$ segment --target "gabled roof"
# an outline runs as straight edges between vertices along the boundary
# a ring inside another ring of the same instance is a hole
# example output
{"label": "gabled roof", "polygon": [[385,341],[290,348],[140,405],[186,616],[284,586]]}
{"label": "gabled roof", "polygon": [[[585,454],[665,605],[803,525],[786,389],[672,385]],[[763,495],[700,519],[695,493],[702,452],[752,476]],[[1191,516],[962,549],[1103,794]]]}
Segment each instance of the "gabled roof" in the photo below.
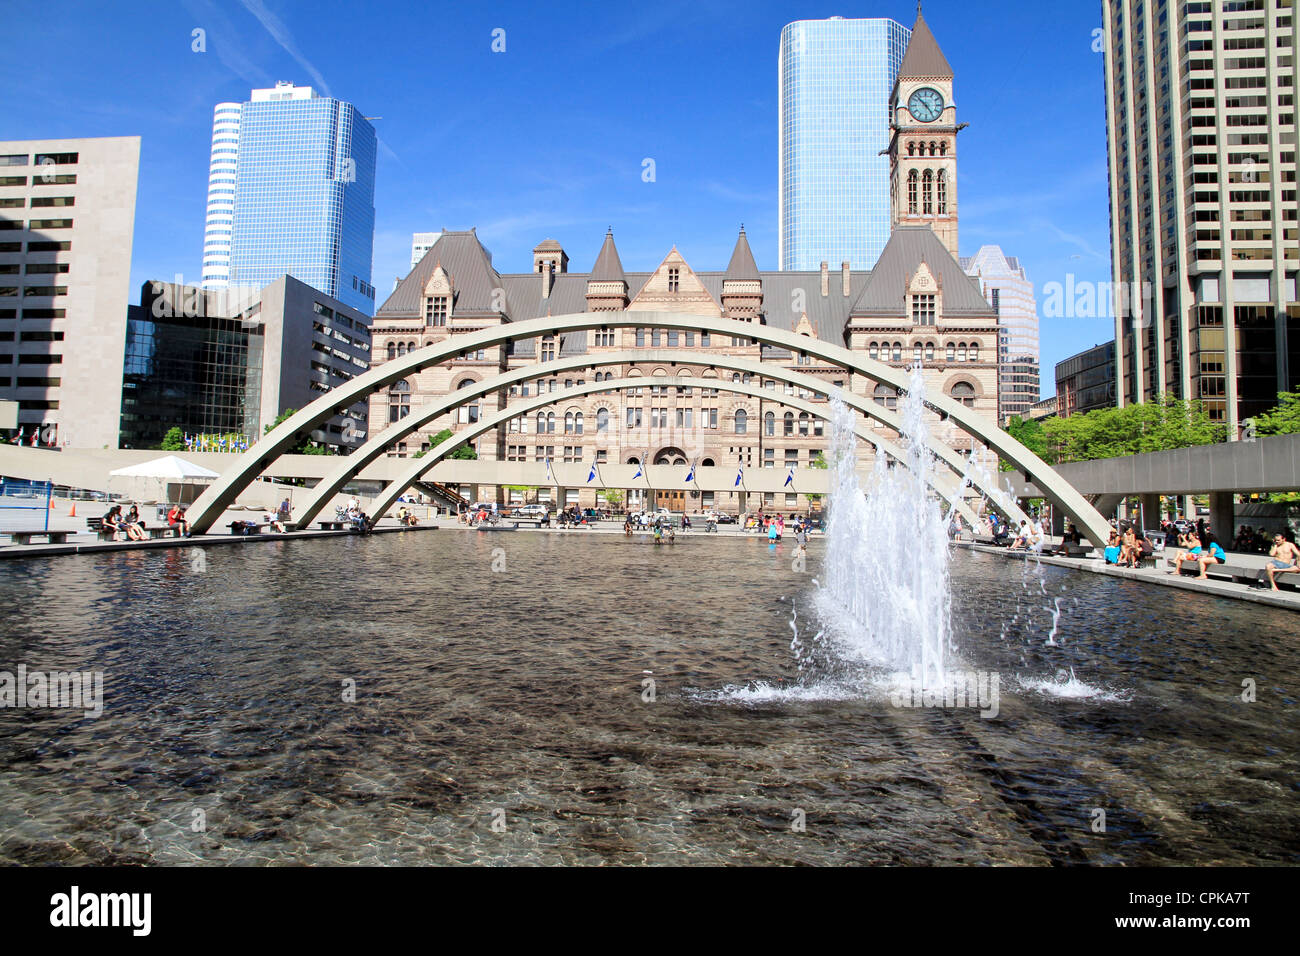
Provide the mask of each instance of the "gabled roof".
{"label": "gabled roof", "polygon": [[952,69],[941,50],[931,30],[918,9],[918,17],[898,73],[898,79],[919,78],[952,79],[954,75]]}
{"label": "gabled roof", "polygon": [[473,229],[466,232],[445,232],[376,312],[376,321],[388,314],[423,314],[423,293],[428,280],[439,264],[452,279],[455,297],[454,312],[469,313],[493,311],[492,290],[502,287],[501,278]]}
{"label": "gabled roof", "polygon": [[729,264],[726,273],[726,278],[733,280],[760,280],[761,277],[744,231],[742,227]]}
{"label": "gabled roof", "polygon": [[590,276],[591,281],[619,281],[626,282],[626,278],[611,230],[607,233]]}
{"label": "gabled roof", "polygon": [[940,284],[943,291],[943,312],[945,316],[961,313],[988,315],[993,311],[980,292],[978,281],[967,274],[938,237],[928,226],[900,226],[895,228],[875,267],[866,281],[851,310],[851,315],[906,316],[907,285],[921,263],[925,262]]}

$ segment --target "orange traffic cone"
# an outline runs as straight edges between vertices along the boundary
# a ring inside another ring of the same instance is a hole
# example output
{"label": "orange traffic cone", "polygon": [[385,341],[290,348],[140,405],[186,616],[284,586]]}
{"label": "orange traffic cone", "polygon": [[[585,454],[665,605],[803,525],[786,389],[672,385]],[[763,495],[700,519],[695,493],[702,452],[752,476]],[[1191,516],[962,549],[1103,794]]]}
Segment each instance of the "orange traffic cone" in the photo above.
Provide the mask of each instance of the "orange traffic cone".
{"label": "orange traffic cone", "polygon": [[76,517],[76,506],[74,501],[70,507],[69,517]]}

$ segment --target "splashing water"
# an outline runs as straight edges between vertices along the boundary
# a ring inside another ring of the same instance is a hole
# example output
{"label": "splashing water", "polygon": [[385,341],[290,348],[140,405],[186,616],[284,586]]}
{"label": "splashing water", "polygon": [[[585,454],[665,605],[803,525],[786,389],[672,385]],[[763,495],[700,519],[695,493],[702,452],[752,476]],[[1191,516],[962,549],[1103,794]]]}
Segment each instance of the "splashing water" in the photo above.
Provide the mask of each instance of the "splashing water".
{"label": "splashing water", "polygon": [[928,449],[929,429],[925,417],[923,374],[918,367],[912,371],[907,395],[902,404],[904,467],[889,467],[885,454],[877,454],[869,493],[864,496],[858,480],[854,416],[837,397],[832,402],[830,519],[827,526],[825,571],[816,601],[839,658],[908,675],[924,687],[944,682],[946,655],[952,644],[947,530],[939,502],[928,493],[935,463]]}

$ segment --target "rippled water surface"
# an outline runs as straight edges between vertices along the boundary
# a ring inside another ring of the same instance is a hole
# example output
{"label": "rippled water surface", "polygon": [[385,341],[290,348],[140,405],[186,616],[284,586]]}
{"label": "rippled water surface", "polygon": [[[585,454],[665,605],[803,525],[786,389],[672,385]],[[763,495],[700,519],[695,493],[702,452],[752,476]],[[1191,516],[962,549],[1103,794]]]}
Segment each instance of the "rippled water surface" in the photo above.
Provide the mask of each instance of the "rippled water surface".
{"label": "rippled water surface", "polygon": [[[1000,715],[985,721],[976,709],[895,709],[886,690],[830,691],[816,669],[801,674],[790,651],[792,615],[804,642],[820,628],[811,595],[822,561],[815,541],[804,574],[792,570],[792,549],[753,540],[685,539],[658,549],[642,538],[443,532],[208,547],[206,573],[194,573],[187,551],[123,552],[0,565],[0,670],[103,669],[106,712],[96,720],[71,711],[0,710],[0,863],[908,863],[1297,863],[1299,854],[1296,676],[1300,657],[1295,614],[959,551],[952,564],[955,653],[968,667],[1001,675]],[[1244,680],[1255,681],[1257,701],[1242,701]]]}

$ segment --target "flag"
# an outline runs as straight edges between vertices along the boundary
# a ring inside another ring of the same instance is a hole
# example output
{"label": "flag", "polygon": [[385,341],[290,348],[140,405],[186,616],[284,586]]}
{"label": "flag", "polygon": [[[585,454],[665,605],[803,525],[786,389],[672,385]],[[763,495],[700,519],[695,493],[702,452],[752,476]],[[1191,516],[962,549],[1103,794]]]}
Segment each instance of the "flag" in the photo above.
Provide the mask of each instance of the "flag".
{"label": "flag", "polygon": [[594,481],[597,475],[597,471],[594,462],[588,475],[587,483],[589,484]]}
{"label": "flag", "polygon": [[632,480],[635,480],[641,477],[643,473],[643,468],[642,464],[638,462],[638,469]]}
{"label": "flag", "polygon": [[788,487],[792,485],[794,481],[794,473],[793,469],[790,469],[784,484],[784,487]]}
{"label": "flag", "polygon": [[554,481],[554,479],[551,468],[551,462],[549,456],[545,457],[546,474],[549,481]]}
{"label": "flag", "polygon": [[695,480],[695,466],[694,461],[689,469],[688,474],[685,480],[688,484]]}
{"label": "flag", "polygon": [[733,487],[740,487],[743,479],[743,466],[741,466],[738,471],[738,474]]}

